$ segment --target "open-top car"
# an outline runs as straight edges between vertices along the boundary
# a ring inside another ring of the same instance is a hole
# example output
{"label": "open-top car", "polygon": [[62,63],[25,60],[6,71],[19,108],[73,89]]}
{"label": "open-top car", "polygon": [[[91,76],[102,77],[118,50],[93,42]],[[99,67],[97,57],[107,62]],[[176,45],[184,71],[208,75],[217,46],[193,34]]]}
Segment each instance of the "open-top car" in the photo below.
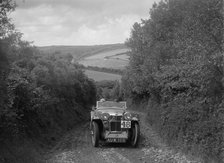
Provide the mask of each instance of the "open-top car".
{"label": "open-top car", "polygon": [[99,145],[99,141],[103,141],[111,143],[130,143],[135,148],[138,144],[139,137],[140,135],[139,118],[138,114],[128,111],[127,112],[126,103],[126,102],[103,101],[97,101],[97,106],[91,112],[91,120],[90,124],[91,132],[92,143],[94,147],[100,146]]}

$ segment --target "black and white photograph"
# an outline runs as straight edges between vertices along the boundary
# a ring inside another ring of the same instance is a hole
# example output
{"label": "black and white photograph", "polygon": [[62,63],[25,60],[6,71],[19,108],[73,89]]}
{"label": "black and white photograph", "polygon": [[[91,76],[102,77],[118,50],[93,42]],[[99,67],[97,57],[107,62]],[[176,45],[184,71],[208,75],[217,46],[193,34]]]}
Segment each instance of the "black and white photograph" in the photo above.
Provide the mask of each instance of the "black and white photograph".
{"label": "black and white photograph", "polygon": [[224,0],[219,0],[0,0],[0,163],[224,163]]}

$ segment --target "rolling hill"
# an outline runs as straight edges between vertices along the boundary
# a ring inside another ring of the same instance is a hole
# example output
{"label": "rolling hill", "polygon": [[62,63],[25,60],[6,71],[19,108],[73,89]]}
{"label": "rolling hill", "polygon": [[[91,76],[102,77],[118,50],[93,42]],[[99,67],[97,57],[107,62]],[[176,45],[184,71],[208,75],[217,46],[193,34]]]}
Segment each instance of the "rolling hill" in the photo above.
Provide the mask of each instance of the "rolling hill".
{"label": "rolling hill", "polygon": [[118,48],[120,49],[105,51],[106,52],[101,52],[91,56],[83,58],[79,63],[84,65],[85,66],[99,67],[103,68],[120,69],[124,69],[127,65],[129,61],[129,58],[127,54],[128,53],[128,49],[126,48]]}
{"label": "rolling hill", "polygon": [[116,80],[120,81],[121,79],[121,75],[109,73],[97,71],[91,70],[86,70],[85,73],[87,76],[95,81],[111,80]]}
{"label": "rolling hill", "polygon": [[123,44],[104,44],[106,45],[102,45],[84,46],[59,46],[46,46],[38,47],[39,50],[44,52],[45,53],[61,55],[65,55],[70,54],[75,58],[73,59],[79,60],[84,58],[87,57],[103,52],[105,52],[118,49],[123,49],[127,47]]}
{"label": "rolling hill", "polygon": [[128,65],[129,61],[128,48],[123,44],[109,44],[105,45],[83,46],[52,46],[38,47],[38,49],[45,53],[49,54],[62,55],[68,55],[68,54],[73,56],[73,62],[78,62],[78,63],[83,65],[89,69],[87,70],[86,68],[85,72],[88,77],[94,79],[95,81],[108,80],[121,80],[121,75],[115,74],[114,74],[112,70],[110,74],[109,72],[96,71],[96,69],[91,69],[91,67],[96,67],[109,69],[116,70],[124,70],[124,68]]}

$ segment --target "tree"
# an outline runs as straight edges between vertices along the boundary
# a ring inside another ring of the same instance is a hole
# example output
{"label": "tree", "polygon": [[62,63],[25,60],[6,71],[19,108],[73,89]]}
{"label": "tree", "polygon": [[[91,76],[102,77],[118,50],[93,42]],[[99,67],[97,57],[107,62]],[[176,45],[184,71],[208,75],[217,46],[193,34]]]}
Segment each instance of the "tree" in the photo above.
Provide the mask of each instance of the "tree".
{"label": "tree", "polygon": [[[221,107],[224,93],[223,76],[223,37],[224,31],[223,0],[196,0],[192,1],[186,0],[170,0],[168,1],[162,1],[154,5],[150,12],[150,18],[139,23],[134,23],[131,36],[126,43],[131,50],[130,59],[130,63],[122,80],[126,95],[133,97],[137,95],[139,97],[148,97],[150,100],[149,117],[154,124],[158,125],[159,130],[164,137],[168,140],[183,140],[180,144],[187,141],[186,148],[197,145],[203,155],[218,156],[222,148],[221,142],[222,125],[223,121],[220,117],[219,104]],[[216,141],[211,137],[217,137]],[[207,145],[202,145],[205,141]]]}
{"label": "tree", "polygon": [[15,3],[11,0],[2,0],[0,3],[0,39],[3,39],[7,37],[12,33],[14,33],[14,26],[10,21],[10,19],[9,19],[7,14],[10,12],[14,11],[15,7]]}
{"label": "tree", "polygon": [[4,111],[7,107],[7,95],[6,84],[5,80],[7,76],[9,67],[8,59],[7,57],[9,49],[7,48],[11,45],[7,42],[7,38],[14,32],[14,26],[10,21],[7,14],[15,9],[15,4],[10,0],[4,0],[0,2],[0,116],[1,116],[3,109]]}

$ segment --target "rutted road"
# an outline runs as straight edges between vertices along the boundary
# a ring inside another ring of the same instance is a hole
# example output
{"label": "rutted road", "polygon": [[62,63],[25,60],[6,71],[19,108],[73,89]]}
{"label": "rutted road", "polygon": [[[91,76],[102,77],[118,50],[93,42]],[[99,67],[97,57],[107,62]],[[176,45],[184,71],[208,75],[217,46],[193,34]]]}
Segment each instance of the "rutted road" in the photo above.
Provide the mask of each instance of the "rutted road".
{"label": "rutted road", "polygon": [[155,132],[147,125],[146,120],[146,115],[143,113],[139,113],[141,118],[140,126],[141,136],[140,143],[138,148],[133,148],[125,144],[101,144],[99,148],[94,148],[91,143],[91,139],[90,134],[89,125],[90,124],[86,123],[77,127],[73,130],[68,133],[47,155],[46,163],[144,163],[158,163],[195,163],[200,161],[191,161],[185,156],[179,153],[177,153],[167,147],[166,146]]}

